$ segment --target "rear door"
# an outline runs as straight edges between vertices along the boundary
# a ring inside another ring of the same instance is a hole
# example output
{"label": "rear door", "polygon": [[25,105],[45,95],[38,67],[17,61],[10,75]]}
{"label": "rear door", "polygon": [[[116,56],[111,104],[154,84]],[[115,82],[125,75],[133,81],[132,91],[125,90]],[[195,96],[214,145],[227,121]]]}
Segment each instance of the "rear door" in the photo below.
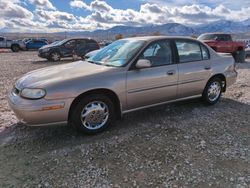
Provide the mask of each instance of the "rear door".
{"label": "rear door", "polygon": [[100,48],[98,43],[95,41],[91,39],[87,41],[87,50],[88,52],[92,51],[97,50]]}
{"label": "rear door", "polygon": [[77,56],[81,57],[85,57],[83,56],[87,53],[86,50],[87,44],[86,43],[86,39],[78,39],[76,42],[75,52]]}
{"label": "rear door", "polygon": [[151,67],[139,69],[133,68],[127,72],[127,101],[128,109],[133,109],[145,106],[152,105],[175,99],[177,94],[177,85],[178,73],[177,64],[174,63],[172,48],[173,43],[168,40],[162,40],[155,42],[151,43],[141,54],[137,60],[142,59],[148,59],[151,63]]}
{"label": "rear door", "polygon": [[179,72],[178,85],[178,90],[177,94],[178,98],[183,98],[192,96],[200,94],[202,94],[204,88],[211,74],[211,68],[210,57],[209,52],[206,46],[203,45],[203,44],[196,41],[190,40],[183,40],[179,39],[181,40],[176,40],[176,45],[177,51],[179,58],[178,68]]}

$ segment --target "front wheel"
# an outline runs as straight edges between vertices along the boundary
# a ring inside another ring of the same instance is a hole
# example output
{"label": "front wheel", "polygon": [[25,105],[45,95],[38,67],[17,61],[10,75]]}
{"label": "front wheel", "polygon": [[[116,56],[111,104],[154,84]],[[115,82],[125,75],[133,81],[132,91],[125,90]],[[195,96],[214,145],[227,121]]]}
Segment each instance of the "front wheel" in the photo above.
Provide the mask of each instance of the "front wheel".
{"label": "front wheel", "polygon": [[20,49],[21,48],[17,45],[12,45],[11,48],[12,52],[18,52]]}
{"label": "front wheel", "polygon": [[58,61],[60,61],[61,55],[57,52],[52,52],[50,55],[50,59],[55,62]]}
{"label": "front wheel", "polygon": [[112,101],[107,97],[104,95],[97,94],[93,94],[93,95],[85,97],[79,100],[79,101],[73,108],[70,115],[70,124],[75,128],[81,132],[84,133],[91,134],[95,134],[102,131],[107,128],[110,123],[114,120],[114,105]]}
{"label": "front wheel", "polygon": [[221,96],[222,92],[222,81],[218,78],[214,78],[210,80],[207,84],[203,92],[202,98],[205,103],[211,105],[216,104],[219,100]]}

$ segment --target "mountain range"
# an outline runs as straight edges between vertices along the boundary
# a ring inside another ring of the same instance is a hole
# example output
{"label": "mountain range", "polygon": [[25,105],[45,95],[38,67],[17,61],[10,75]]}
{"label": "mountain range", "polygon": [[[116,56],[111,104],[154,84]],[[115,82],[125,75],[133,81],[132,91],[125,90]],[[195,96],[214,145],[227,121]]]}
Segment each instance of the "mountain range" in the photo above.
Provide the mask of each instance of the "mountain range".
{"label": "mountain range", "polygon": [[[163,35],[181,35],[185,36],[198,35],[202,33],[213,32],[222,32],[238,34],[246,33],[250,33],[250,19],[240,22],[226,20],[222,20],[214,22],[208,24],[204,24],[193,26],[186,26],[182,24],[176,23],[169,23],[162,25],[154,25],[141,27],[125,26],[116,26],[112,28],[106,30],[84,31],[67,32],[67,34],[75,36],[80,36],[100,38],[114,38],[114,35],[121,34],[125,37],[139,35],[147,35],[155,33]],[[64,35],[66,33],[59,33]]]}
{"label": "mountain range", "polygon": [[187,25],[176,23],[169,23],[161,25],[156,25],[158,24],[153,25],[140,27],[130,26],[116,26],[112,28],[104,30],[84,31],[72,31],[52,33],[15,33],[5,32],[0,30],[4,36],[8,36],[9,38],[38,37],[43,37],[50,38],[52,42],[56,39],[62,39],[68,37],[89,37],[94,38],[98,40],[110,40],[114,39],[116,35],[121,34],[125,37],[145,35],[166,35],[193,36],[197,36],[203,33],[216,32],[223,32],[228,33],[235,34],[237,39],[244,38],[250,38],[250,19],[240,22],[225,20],[221,20],[214,22],[206,24],[196,25]]}

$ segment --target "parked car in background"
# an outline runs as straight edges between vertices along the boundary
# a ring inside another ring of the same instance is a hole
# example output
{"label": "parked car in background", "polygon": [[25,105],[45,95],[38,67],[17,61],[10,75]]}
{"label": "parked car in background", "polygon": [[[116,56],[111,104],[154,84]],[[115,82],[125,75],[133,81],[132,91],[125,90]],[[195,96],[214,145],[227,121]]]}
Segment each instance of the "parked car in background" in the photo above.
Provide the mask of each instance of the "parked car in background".
{"label": "parked car in background", "polygon": [[43,41],[47,43],[49,43],[49,41],[45,38],[24,38],[23,40],[25,43],[31,40],[36,40]]}
{"label": "parked car in background", "polygon": [[107,46],[113,42],[114,41],[103,41],[98,44],[102,47],[103,47]]}
{"label": "parked car in background", "polygon": [[24,42],[20,40],[8,40],[7,38],[0,36],[0,48],[8,48],[10,49],[14,52],[18,52],[20,50],[25,50],[26,48],[26,46]]}
{"label": "parked car in background", "polygon": [[246,44],[246,49],[245,50],[246,54],[246,58],[250,58],[250,40],[244,40]]}
{"label": "parked car in background", "polygon": [[86,38],[73,38],[69,39],[66,39],[59,42],[51,45],[47,45],[39,49],[38,56],[50,60],[54,61],[58,61],[62,58],[67,57],[73,57],[73,55],[76,55],[83,58],[85,57],[85,54],[91,51],[96,50],[100,48],[98,44],[95,40]]}
{"label": "parked car in background", "polygon": [[48,43],[48,42],[44,41],[46,40],[41,40],[34,39],[30,40],[25,43],[26,45],[26,49],[29,50],[37,50],[42,47],[49,44]]}
{"label": "parked car in background", "polygon": [[246,58],[250,58],[250,47],[247,47],[245,50],[246,54]]}
{"label": "parked car in background", "polygon": [[218,54],[206,45],[201,42],[191,38],[179,37],[151,36],[153,37],[138,37],[119,40],[102,49],[86,61],[79,61],[72,63],[45,68],[28,73],[18,80],[9,95],[9,104],[19,119],[31,125],[42,125],[62,123],[68,123],[80,131],[91,134],[99,132],[103,130],[118,117],[128,112],[175,101],[179,101],[192,98],[201,97],[206,104],[212,105],[218,102],[223,92],[236,81],[237,74],[234,60],[231,56]]}
{"label": "parked car in background", "polygon": [[236,62],[244,62],[245,58],[245,47],[246,47],[244,42],[241,42],[233,41],[231,36],[230,34],[218,33],[205,33],[207,34],[203,34],[198,37],[198,40],[200,40],[208,45],[217,52],[230,53],[231,53],[234,58]]}

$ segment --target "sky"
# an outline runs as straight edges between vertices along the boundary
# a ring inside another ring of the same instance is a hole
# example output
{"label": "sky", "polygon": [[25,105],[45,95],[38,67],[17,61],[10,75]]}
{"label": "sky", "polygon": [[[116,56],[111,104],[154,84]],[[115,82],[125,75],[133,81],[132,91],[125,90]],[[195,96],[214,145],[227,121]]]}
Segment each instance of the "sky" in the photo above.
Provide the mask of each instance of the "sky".
{"label": "sky", "polygon": [[49,32],[72,31],[90,31],[98,29],[107,29],[118,25],[135,26],[143,26],[155,24],[178,23],[186,25],[192,25],[205,24],[216,21],[221,20],[242,21],[250,18],[250,0],[230,0],[228,1],[220,0],[137,0],[0,0],[0,31],[23,32]]}

